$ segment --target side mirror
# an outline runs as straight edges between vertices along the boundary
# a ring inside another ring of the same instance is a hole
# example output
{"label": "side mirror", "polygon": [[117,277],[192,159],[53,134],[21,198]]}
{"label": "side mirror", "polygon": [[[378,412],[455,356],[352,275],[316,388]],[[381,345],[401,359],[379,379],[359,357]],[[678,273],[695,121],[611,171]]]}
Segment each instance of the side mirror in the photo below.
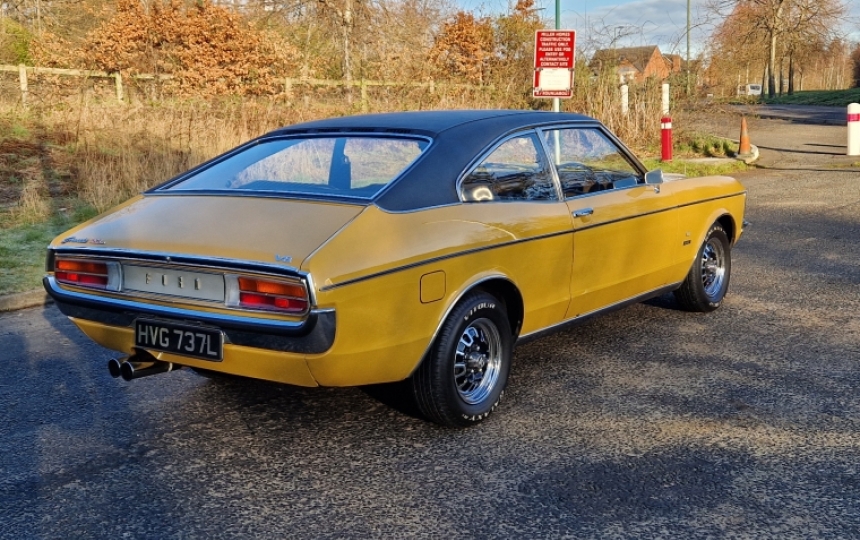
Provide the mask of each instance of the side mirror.
{"label": "side mirror", "polygon": [[663,173],[662,169],[658,169],[647,172],[645,175],[645,184],[660,184],[664,182]]}

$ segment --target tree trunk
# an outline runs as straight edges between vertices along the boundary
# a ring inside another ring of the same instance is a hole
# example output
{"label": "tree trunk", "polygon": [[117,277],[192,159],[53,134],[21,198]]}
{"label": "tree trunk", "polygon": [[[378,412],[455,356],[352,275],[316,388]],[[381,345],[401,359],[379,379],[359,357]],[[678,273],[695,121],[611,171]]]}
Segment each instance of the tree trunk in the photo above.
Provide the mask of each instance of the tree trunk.
{"label": "tree trunk", "polygon": [[771,98],[775,97],[776,93],[775,78],[775,61],[777,38],[775,31],[771,30],[770,33],[770,44],[767,67],[768,77],[768,96]]}
{"label": "tree trunk", "polygon": [[790,53],[789,57],[788,84],[788,94],[793,96],[794,92],[794,75],[795,77],[794,68],[794,62],[793,53]]}
{"label": "tree trunk", "polygon": [[353,26],[353,0],[345,0],[342,25],[344,30],[343,34],[344,38],[344,57],[343,61],[344,77],[347,82],[352,82],[351,47],[351,37]]}

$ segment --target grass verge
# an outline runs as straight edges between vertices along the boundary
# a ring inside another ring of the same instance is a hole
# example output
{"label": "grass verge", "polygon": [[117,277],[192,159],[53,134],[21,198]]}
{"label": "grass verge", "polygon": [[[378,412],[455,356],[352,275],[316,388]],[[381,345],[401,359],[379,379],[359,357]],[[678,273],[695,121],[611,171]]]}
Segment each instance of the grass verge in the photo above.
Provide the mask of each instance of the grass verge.
{"label": "grass verge", "polygon": [[772,99],[762,95],[762,102],[768,104],[818,105],[825,106],[839,106],[846,107],[851,103],[860,103],[860,88],[853,88],[844,90],[829,90],[807,91],[796,92],[791,95],[776,96]]}
{"label": "grass verge", "polygon": [[689,177],[721,175],[726,175],[730,176],[734,173],[745,170],[749,167],[739,160],[723,161],[723,160],[711,162],[701,161],[695,161],[687,159],[676,159],[670,162],[663,162],[656,158],[647,158],[642,160],[644,165],[650,170],[661,169],[667,173],[679,173]]}
{"label": "grass verge", "polygon": [[69,215],[62,213],[40,223],[26,223],[9,226],[0,227],[0,294],[8,294],[27,291],[39,288],[45,271],[45,250],[48,243],[65,230],[89,218],[95,212],[91,211],[76,212]]}

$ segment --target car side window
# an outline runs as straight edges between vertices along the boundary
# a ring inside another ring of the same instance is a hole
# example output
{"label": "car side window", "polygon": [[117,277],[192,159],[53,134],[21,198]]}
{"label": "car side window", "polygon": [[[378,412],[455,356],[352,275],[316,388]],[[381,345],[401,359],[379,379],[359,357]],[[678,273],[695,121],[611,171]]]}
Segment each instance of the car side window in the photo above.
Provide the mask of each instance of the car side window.
{"label": "car side window", "polygon": [[535,134],[526,134],[508,139],[499,146],[463,179],[460,186],[461,201],[469,202],[494,201],[529,201],[558,200],[557,193],[548,161]]}
{"label": "car side window", "polygon": [[600,131],[594,128],[569,128],[544,131],[545,141],[555,163],[564,196],[569,198],[588,193],[612,189],[617,189],[634,186],[644,181],[639,172],[625,157],[620,148]]}

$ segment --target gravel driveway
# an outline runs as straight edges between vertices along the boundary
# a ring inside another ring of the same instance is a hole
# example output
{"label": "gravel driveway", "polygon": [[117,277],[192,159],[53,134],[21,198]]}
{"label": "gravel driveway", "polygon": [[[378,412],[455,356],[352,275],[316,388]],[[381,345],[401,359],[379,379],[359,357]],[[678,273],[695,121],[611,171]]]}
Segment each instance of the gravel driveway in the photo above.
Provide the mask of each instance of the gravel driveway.
{"label": "gravel driveway", "polygon": [[[468,431],[446,430],[414,418],[394,392],[375,389],[302,389],[248,381],[210,381],[186,370],[127,383],[109,378],[105,364],[111,353],[88,342],[52,307],[0,315],[0,528],[1,538],[498,538],[860,538],[860,371],[860,174],[838,153],[845,129],[752,120],[749,132],[766,168],[741,175],[749,191],[748,218],[753,224],[735,251],[730,294],[721,310],[708,315],[679,312],[670,295],[517,348],[508,394],[496,416]],[[736,138],[735,117],[714,124]]]}

